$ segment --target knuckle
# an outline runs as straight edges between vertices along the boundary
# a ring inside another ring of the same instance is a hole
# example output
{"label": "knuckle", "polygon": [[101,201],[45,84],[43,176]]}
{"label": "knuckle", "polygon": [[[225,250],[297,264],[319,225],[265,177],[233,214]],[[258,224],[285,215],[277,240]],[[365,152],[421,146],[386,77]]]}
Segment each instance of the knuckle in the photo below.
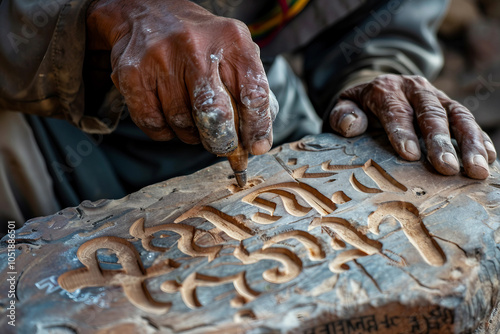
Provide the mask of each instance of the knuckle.
{"label": "knuckle", "polygon": [[236,39],[233,41],[238,41],[243,40],[248,41],[250,34],[250,32],[248,28],[244,23],[240,21],[235,19],[228,18],[223,21],[223,24],[222,28],[225,34],[231,35],[231,36]]}
{"label": "knuckle", "polygon": [[169,108],[168,113],[167,120],[170,126],[180,129],[190,130],[194,128],[194,124],[189,111],[185,105],[177,105]]}
{"label": "knuckle", "polygon": [[[224,154],[236,148],[237,142],[237,137],[234,130],[234,122],[225,122],[216,124],[219,126],[210,126],[208,127],[198,124],[198,130],[201,140],[205,147],[209,149],[212,153],[219,154]],[[204,122],[201,119],[200,122]]]}
{"label": "knuckle", "polygon": [[412,138],[412,133],[409,129],[402,128],[400,124],[396,122],[392,122],[386,125],[386,126],[388,134],[389,134],[390,140],[394,141],[401,142],[408,138]]}
{"label": "knuckle", "polygon": [[452,152],[454,151],[453,143],[452,145],[451,140],[448,134],[440,133],[436,133],[436,134],[431,133],[428,135],[427,142],[428,142],[435,147],[441,148],[445,151]]}
{"label": "knuckle", "polygon": [[446,117],[446,113],[444,109],[441,107],[431,104],[424,104],[419,107],[420,112],[417,118],[424,117],[428,119],[435,118],[441,118]]}
{"label": "knuckle", "polygon": [[170,30],[167,37],[171,42],[176,44],[176,46],[181,46],[196,40],[196,33],[192,26],[186,24]]}
{"label": "knuckle", "polygon": [[[166,39],[166,43],[162,42],[162,43],[158,45],[163,51],[162,53],[166,55],[166,56],[175,57],[176,53],[181,53],[191,59],[196,57],[204,47],[203,44],[203,38],[200,38],[200,32],[197,32],[195,28],[188,26],[181,29],[177,29],[170,33]],[[165,46],[167,45],[171,47],[167,49]]]}
{"label": "knuckle", "polygon": [[269,92],[268,87],[265,87],[259,84],[249,84],[244,86],[240,92],[240,96],[241,102],[249,111],[259,116],[264,115],[268,110],[270,105]]}
{"label": "knuckle", "polygon": [[462,146],[471,147],[473,147],[477,149],[483,148],[483,139],[478,136],[477,136],[470,134],[464,134],[461,139],[461,142]]}
{"label": "knuckle", "polygon": [[369,84],[368,88],[372,95],[380,95],[387,96],[392,95],[391,85],[386,85],[385,83],[377,82],[379,81],[375,81],[370,84]]}
{"label": "knuckle", "polygon": [[196,87],[193,94],[194,97],[193,102],[193,108],[195,112],[200,113],[210,113],[212,118],[215,120],[219,120],[223,118],[229,116],[229,111],[225,109],[219,95],[216,95],[215,92],[209,84]]}
{"label": "knuckle", "polygon": [[228,113],[220,108],[214,106],[198,110],[195,114],[195,119],[199,128],[201,127],[208,130],[216,132],[219,131],[218,128],[224,128],[221,130],[225,131],[230,130],[232,122],[230,122],[230,118],[228,117]]}
{"label": "knuckle", "polygon": [[232,115],[231,110],[221,97],[224,94],[216,94],[209,84],[199,86],[195,89],[193,102],[194,118],[200,136],[205,147],[216,154],[224,154],[234,148],[236,141],[236,134],[234,122]]}
{"label": "knuckle", "polygon": [[378,75],[374,80],[375,81],[380,81],[384,82],[389,81],[394,81],[397,77],[396,75],[392,74],[380,74],[382,75]]}
{"label": "knuckle", "polygon": [[244,128],[248,129],[245,133],[250,142],[254,142],[268,137],[272,129],[272,120],[270,114],[265,116],[261,117],[250,120],[244,123]]}
{"label": "knuckle", "polygon": [[139,70],[139,66],[138,62],[131,62],[119,61],[116,66],[115,71],[119,72],[120,74],[133,73],[138,71]]}
{"label": "knuckle", "polygon": [[463,120],[475,121],[475,119],[472,113],[464,106],[457,102],[452,100],[448,105],[449,114],[455,117],[459,117]]}
{"label": "knuckle", "polygon": [[421,86],[416,86],[409,89],[410,94],[409,99],[414,101],[417,105],[422,106],[429,105],[429,101],[436,101],[437,99],[436,95],[435,95],[434,91],[424,88]]}
{"label": "knuckle", "polygon": [[[140,66],[139,62],[127,62],[121,61],[117,63],[115,69],[114,67],[113,73],[117,78],[117,79],[121,81],[125,78],[129,78],[133,80],[132,78],[135,78],[140,72]],[[125,80],[124,84],[132,80]]]}
{"label": "knuckle", "polygon": [[395,92],[396,90],[400,89],[400,83],[397,77],[393,75],[382,75],[375,78],[367,87],[373,94],[387,94],[391,92]]}
{"label": "knuckle", "polygon": [[397,111],[400,113],[404,113],[406,114],[411,113],[411,110],[410,110],[398,99],[393,94],[389,93],[386,97],[382,105],[383,107],[382,109],[386,111],[387,116],[393,116],[394,112]]}
{"label": "knuckle", "polygon": [[411,95],[413,91],[422,91],[426,90],[428,91],[432,91],[432,94],[435,95],[434,89],[431,90],[430,85],[426,78],[416,75],[412,75],[414,76],[405,76],[404,79],[404,85],[406,89],[407,94]]}
{"label": "knuckle", "polygon": [[428,83],[428,81],[425,77],[417,75],[412,75],[414,76],[409,76],[407,77],[416,83],[420,85],[427,85]]}
{"label": "knuckle", "polygon": [[154,113],[143,113],[140,115],[136,115],[138,114],[131,113],[131,116],[134,123],[141,128],[148,129],[153,131],[157,131],[161,130],[165,128],[165,121],[163,117]]}

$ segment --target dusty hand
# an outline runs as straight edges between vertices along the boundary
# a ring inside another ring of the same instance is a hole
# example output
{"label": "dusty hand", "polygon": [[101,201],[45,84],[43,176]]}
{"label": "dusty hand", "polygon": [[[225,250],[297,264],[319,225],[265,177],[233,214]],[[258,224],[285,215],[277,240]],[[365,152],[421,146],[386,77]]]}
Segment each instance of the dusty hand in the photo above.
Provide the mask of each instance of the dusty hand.
{"label": "dusty hand", "polygon": [[460,169],[457,154],[451,142],[450,130],[457,141],[462,157],[465,173],[470,177],[483,180],[489,176],[488,163],[492,163],[496,157],[496,151],[489,137],[480,129],[471,113],[463,106],[450,98],[430,84],[426,79],[418,76],[381,75],[369,83],[358,85],[343,92],[338,102],[330,114],[330,125],[334,130],[347,137],[355,136],[365,132],[367,125],[367,119],[362,110],[371,111],[381,122],[387,134],[392,145],[400,156],[409,161],[414,161],[420,159],[421,153],[414,125],[415,118],[428,151],[427,158],[437,171],[445,175],[453,175],[458,173]]}
{"label": "dusty hand", "polygon": [[132,118],[139,128],[154,140],[170,140],[176,136],[185,143],[194,144],[201,141],[206,149],[216,154],[225,154],[236,148],[238,141],[228,90],[235,100],[239,115],[239,129],[244,146],[253,154],[263,154],[270,149],[272,142],[272,122],[278,110],[277,102],[270,91],[265,73],[259,57],[259,49],[253,42],[246,26],[240,21],[215,16],[197,5],[185,0],[100,0],[88,9],[87,24],[89,49],[111,49],[112,80],[125,99]]}

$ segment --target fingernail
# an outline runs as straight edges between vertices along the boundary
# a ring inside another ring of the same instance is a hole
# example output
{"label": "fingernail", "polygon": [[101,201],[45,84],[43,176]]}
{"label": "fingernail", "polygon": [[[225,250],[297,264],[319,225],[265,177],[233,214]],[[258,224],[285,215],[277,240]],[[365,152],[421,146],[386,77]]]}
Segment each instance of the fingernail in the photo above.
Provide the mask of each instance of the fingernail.
{"label": "fingernail", "polygon": [[406,151],[407,152],[414,156],[419,157],[420,155],[420,153],[417,145],[415,141],[411,140],[407,140],[405,143],[404,147]]}
{"label": "fingernail", "polygon": [[474,165],[478,167],[482,168],[486,170],[488,170],[488,165],[485,159],[482,155],[474,155],[473,159],[472,160]]}
{"label": "fingernail", "polygon": [[496,152],[495,148],[492,143],[488,141],[484,141],[485,148],[489,151],[491,151]]}
{"label": "fingernail", "polygon": [[341,131],[343,134],[347,134],[349,131],[352,125],[357,118],[355,114],[348,114],[343,117],[339,126]]}
{"label": "fingernail", "polygon": [[444,163],[450,167],[457,171],[460,169],[459,166],[457,158],[452,154],[448,152],[447,152],[443,154],[441,158]]}
{"label": "fingernail", "polygon": [[263,139],[256,142],[252,145],[252,154],[257,155],[263,154],[269,151],[271,147],[271,145],[267,139]]}

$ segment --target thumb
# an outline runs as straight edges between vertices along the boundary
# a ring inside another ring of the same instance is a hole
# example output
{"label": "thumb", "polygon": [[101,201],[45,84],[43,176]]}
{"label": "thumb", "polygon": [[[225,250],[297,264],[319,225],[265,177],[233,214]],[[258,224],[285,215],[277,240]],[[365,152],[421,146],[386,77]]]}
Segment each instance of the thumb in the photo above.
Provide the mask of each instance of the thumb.
{"label": "thumb", "polygon": [[329,122],[332,129],[336,132],[345,137],[353,137],[361,134],[366,131],[368,124],[367,116],[358,106],[354,101],[340,99],[339,100],[329,115]]}

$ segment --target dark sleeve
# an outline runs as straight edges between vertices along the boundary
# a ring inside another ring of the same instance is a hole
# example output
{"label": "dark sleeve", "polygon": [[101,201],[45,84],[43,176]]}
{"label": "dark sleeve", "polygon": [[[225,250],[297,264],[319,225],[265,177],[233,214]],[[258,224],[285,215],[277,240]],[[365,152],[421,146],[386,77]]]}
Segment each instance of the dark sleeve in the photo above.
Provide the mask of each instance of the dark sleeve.
{"label": "dark sleeve", "polygon": [[0,110],[8,110],[65,119],[86,131],[102,133],[109,132],[109,126],[98,119],[84,115],[84,90],[82,71],[85,56],[86,32],[85,23],[87,7],[93,0],[55,0],[43,1],[21,0],[0,0],[0,68]]}
{"label": "dark sleeve", "polygon": [[310,97],[320,116],[333,107],[333,102],[342,90],[357,83],[366,82],[383,73],[419,75],[432,79],[437,75],[444,61],[436,37],[436,31],[447,9],[448,0],[391,0],[363,12],[357,11],[344,20],[329,28],[304,49],[304,71]]}

